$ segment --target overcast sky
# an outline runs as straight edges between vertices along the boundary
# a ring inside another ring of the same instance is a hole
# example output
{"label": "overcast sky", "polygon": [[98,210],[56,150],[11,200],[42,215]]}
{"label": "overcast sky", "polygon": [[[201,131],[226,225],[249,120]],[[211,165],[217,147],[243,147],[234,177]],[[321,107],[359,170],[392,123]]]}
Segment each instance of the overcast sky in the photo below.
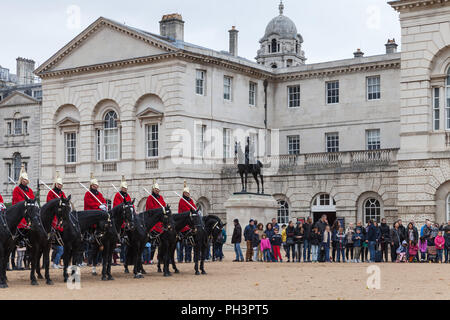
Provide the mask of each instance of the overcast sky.
{"label": "overcast sky", "polygon": [[[0,65],[10,69],[11,73],[17,72],[15,59],[19,56],[35,60],[38,66],[44,62],[100,16],[106,17],[150,32],[159,33],[159,22],[163,14],[174,13],[181,13],[185,22],[185,41],[217,50],[228,50],[228,30],[235,24],[239,32],[239,55],[254,60],[262,36],[269,21],[278,15],[279,0],[94,0],[27,0],[5,1],[1,0],[0,5],[0,29],[2,33],[0,45]],[[385,53],[384,45],[388,38],[395,38],[400,45],[400,26],[397,13],[383,0],[284,0],[285,7],[284,14],[293,20],[304,39],[303,48],[309,63],[314,63],[353,57],[353,52],[360,47],[366,56]]]}

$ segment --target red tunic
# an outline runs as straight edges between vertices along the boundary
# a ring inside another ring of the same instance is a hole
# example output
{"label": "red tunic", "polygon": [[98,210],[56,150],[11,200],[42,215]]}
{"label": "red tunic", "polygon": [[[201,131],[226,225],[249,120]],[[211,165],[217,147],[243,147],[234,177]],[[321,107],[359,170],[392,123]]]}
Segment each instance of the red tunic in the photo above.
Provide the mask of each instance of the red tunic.
{"label": "red tunic", "polygon": [[[125,201],[119,191],[115,196],[114,199],[113,204],[113,208],[119,205]],[[131,202],[131,198],[127,192],[125,199],[127,202]]]}
{"label": "red tunic", "polygon": [[[97,210],[101,211],[100,207],[99,209],[100,204],[94,197],[90,192],[86,192],[84,199],[84,209],[85,211],[92,210]],[[101,203],[106,205],[106,201],[103,196],[99,191],[96,196],[97,199],[100,200]]]}
{"label": "red tunic", "polygon": [[[14,205],[20,202],[30,199],[35,199],[34,194],[31,188],[27,188],[28,190],[26,191],[22,189],[18,186],[16,186],[13,191],[12,200],[12,205]],[[18,226],[19,230],[27,227],[27,223],[24,217],[19,224]],[[26,194],[27,196],[24,195]]]}
{"label": "red tunic", "polygon": [[[120,192],[117,192],[114,198],[113,204],[113,208],[123,203],[124,202],[124,198],[122,196]],[[127,192],[125,199],[125,201],[130,202],[131,202],[131,198]],[[123,229],[124,229],[126,224],[124,221],[121,227]]]}
{"label": "red tunic", "polygon": [[4,201],[1,195],[0,196],[0,203],[4,203]]}
{"label": "red tunic", "polygon": [[[66,199],[66,197],[63,191],[54,188],[53,191],[49,191],[48,195],[47,196],[47,202],[51,201],[51,200],[59,198],[55,195],[55,193],[59,195],[60,198]],[[52,227],[61,232],[63,231],[63,228],[60,226],[58,226],[58,219],[56,215],[55,215],[52,222]]]}
{"label": "red tunic", "polygon": [[[162,195],[159,195],[158,200],[158,202],[151,196],[148,197],[146,203],[146,211],[156,209],[161,208],[161,205],[165,207],[166,207],[166,204],[164,199]],[[158,222],[151,230],[151,231],[155,231],[159,233],[162,233],[163,231],[163,226],[162,222]],[[153,196],[155,196],[154,193]],[[160,204],[157,203],[159,202]]]}
{"label": "red tunic", "polygon": [[[192,205],[192,207],[187,204],[184,198],[179,200],[178,211],[178,213],[182,213],[190,211],[193,208],[191,207],[195,208],[196,211],[197,209],[197,208],[192,199],[190,197],[188,202]],[[187,225],[181,230],[181,232],[185,232],[191,228]]]}

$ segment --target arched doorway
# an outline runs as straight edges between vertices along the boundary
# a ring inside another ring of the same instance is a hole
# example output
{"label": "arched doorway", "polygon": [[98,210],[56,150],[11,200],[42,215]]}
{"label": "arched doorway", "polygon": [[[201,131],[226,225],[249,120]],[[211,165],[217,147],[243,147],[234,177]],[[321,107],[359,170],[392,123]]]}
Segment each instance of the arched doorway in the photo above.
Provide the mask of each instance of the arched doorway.
{"label": "arched doorway", "polygon": [[323,193],[316,195],[312,202],[311,211],[313,218],[315,224],[324,214],[327,218],[328,222],[330,226],[335,222],[336,218],[336,203],[334,199],[330,194],[326,193]]}

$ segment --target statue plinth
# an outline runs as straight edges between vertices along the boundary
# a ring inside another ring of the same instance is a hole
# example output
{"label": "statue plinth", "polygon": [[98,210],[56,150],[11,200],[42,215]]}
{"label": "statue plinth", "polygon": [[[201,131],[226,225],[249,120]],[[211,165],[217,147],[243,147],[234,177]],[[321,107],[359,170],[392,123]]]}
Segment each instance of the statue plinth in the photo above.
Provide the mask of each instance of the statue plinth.
{"label": "statue plinth", "polygon": [[243,231],[245,227],[249,222],[250,219],[255,219],[265,225],[266,223],[271,222],[272,218],[276,218],[278,206],[277,202],[271,195],[248,193],[234,193],[224,204],[226,211],[227,231],[227,243],[231,243],[231,239],[234,228],[233,220],[237,218],[238,219]]}

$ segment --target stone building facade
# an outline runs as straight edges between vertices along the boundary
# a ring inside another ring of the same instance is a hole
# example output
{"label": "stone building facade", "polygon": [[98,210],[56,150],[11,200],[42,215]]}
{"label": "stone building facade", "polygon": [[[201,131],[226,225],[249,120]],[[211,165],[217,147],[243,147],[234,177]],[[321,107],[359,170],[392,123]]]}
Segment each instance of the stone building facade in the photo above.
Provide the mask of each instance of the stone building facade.
{"label": "stone building facade", "polygon": [[[184,42],[184,22],[179,14],[165,15],[160,22],[160,34],[154,34],[101,17],[35,71],[42,78],[43,98],[41,123],[42,141],[41,178],[49,184],[58,169],[63,175],[67,192],[73,195],[77,208],[82,207],[84,190],[79,187],[78,181],[87,182],[92,171],[100,182],[100,189],[111,199],[115,191],[110,183],[119,184],[122,173],[127,177],[132,195],[143,209],[147,195],[142,188],[151,186],[154,177],[168,202],[175,208],[178,200],[173,191],[181,192],[185,178],[195,200],[207,213],[225,216],[224,202],[242,187],[234,165],[235,141],[244,144],[247,135],[256,147],[256,157],[264,163],[265,191],[279,201],[278,219],[281,223],[297,217],[328,215],[330,219],[345,219],[345,223],[385,217],[391,222],[398,217],[422,221],[426,216],[441,223],[447,213],[435,211],[449,207],[434,195],[447,191],[438,187],[446,181],[445,145],[437,147],[436,141],[449,138],[443,127],[438,133],[431,130],[431,87],[443,84],[450,55],[444,48],[450,44],[450,32],[445,28],[450,16],[448,2],[401,0],[390,4],[400,12],[404,50],[397,54],[395,40],[389,40],[384,54],[367,57],[358,49],[352,59],[305,65],[305,54],[301,45],[303,41],[292,21],[283,14],[284,6],[266,28],[256,63],[238,56],[237,29],[230,29],[230,51],[221,52]],[[428,65],[420,59],[442,62],[437,72],[425,75]],[[440,39],[439,46],[433,47],[426,39]],[[422,15],[433,16],[424,27]],[[410,8],[411,2],[420,2],[423,6]],[[442,174],[433,181],[429,172]],[[249,189],[257,190],[254,182]]]}

